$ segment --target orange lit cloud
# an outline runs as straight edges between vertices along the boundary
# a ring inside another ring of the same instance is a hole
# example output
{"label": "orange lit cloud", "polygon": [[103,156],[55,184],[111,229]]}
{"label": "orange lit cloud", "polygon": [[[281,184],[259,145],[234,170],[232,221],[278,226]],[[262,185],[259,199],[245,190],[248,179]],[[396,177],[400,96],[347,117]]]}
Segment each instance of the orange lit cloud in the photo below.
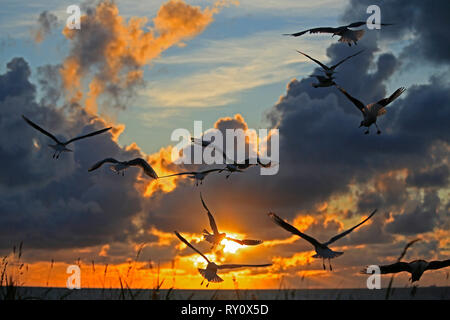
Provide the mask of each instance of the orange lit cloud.
{"label": "orange lit cloud", "polygon": [[[192,6],[180,0],[172,0],[162,5],[153,21],[153,27],[148,28],[149,20],[145,17],[132,17],[128,21],[122,17],[116,4],[106,0],[99,3],[94,9],[92,13],[81,16],[81,30],[71,29],[65,27],[63,31],[64,36],[71,41],[72,48],[61,69],[64,87],[69,101],[84,102],[87,111],[93,114],[98,114],[98,98],[105,93],[109,93],[115,103],[121,106],[120,98],[129,98],[135,87],[142,83],[143,72],[142,67],[173,45],[180,45],[185,40],[191,39],[203,31],[213,20],[213,16],[228,2],[220,1],[211,7],[201,8],[196,6]],[[82,81],[85,77],[89,83],[87,96],[83,96]],[[92,42],[96,44],[93,50]]]}

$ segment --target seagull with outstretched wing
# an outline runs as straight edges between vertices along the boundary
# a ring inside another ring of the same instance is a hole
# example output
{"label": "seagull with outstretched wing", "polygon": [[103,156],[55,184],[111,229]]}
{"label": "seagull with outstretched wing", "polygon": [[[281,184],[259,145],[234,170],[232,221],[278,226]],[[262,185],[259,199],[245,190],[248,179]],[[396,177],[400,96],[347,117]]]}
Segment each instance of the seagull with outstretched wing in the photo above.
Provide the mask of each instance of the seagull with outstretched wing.
{"label": "seagull with outstretched wing", "polygon": [[[224,281],[221,277],[216,274],[218,270],[228,269],[232,269],[246,267],[267,267],[273,264],[260,264],[256,265],[250,264],[231,264],[217,265],[216,263],[212,262],[202,253],[191,244],[183,237],[176,230],[175,232],[176,236],[184,243],[193,250],[202,256],[206,261],[208,263],[206,269],[197,268],[199,272],[205,280],[209,281],[206,286],[209,287],[209,282],[217,283]],[[202,285],[204,280],[203,280],[201,284]]]}
{"label": "seagull with outstretched wing", "polygon": [[72,152],[73,150],[67,148],[66,146],[71,143],[78,140],[97,135],[107,131],[113,127],[106,128],[84,135],[73,138],[65,142],[60,141],[52,134],[39,126],[23,115],[22,117],[30,126],[39,131],[50,138],[57,143],[55,145],[49,144],[49,148],[50,147],[55,150],[54,155],[53,153],[53,158],[58,159],[62,152]]}
{"label": "seagull with outstretched wing", "polygon": [[308,55],[307,54],[297,50],[297,52],[305,56],[311,60],[315,62],[322,67],[322,71],[325,72],[325,73],[328,78],[331,78],[335,72],[335,69],[340,65],[349,59],[358,55],[364,51],[365,50],[362,50],[358,52],[343,59],[334,65],[330,67],[329,67],[326,65]]}
{"label": "seagull with outstretched wing", "polygon": [[[244,170],[252,166],[260,165],[266,168],[271,166],[271,163],[262,163],[258,155],[256,158],[249,159],[251,158],[247,158],[242,162],[238,162],[231,159],[227,156],[226,152],[217,146],[213,146],[214,149],[222,153],[223,160],[226,166],[218,170],[219,173],[225,171],[229,173],[226,176],[227,180],[233,172],[244,172]],[[193,144],[201,145],[204,149],[209,146],[214,142],[211,140],[207,140],[190,137]],[[213,169],[214,171],[217,169]]]}
{"label": "seagull with outstretched wing", "polygon": [[298,236],[312,244],[316,252],[313,258],[323,258],[323,267],[326,271],[325,263],[325,259],[328,259],[330,271],[332,270],[331,259],[338,257],[344,253],[331,250],[328,246],[338,240],[347,235],[370,219],[377,211],[376,208],[369,216],[358,224],[351,228],[331,238],[329,241],[322,243],[318,241],[312,237],[305,234],[301,232],[296,228],[285,221],[272,212],[268,214],[276,224],[291,233]]}
{"label": "seagull with outstretched wing", "polygon": [[122,173],[122,176],[124,176],[124,171],[131,166],[135,166],[139,167],[143,170],[146,175],[154,179],[159,179],[157,174],[147,161],[141,158],[137,158],[127,161],[119,161],[113,158],[106,158],[94,164],[88,171],[89,172],[93,171],[99,168],[106,163],[111,163],[112,165],[110,166],[111,170],[112,170],[118,174]]}
{"label": "seagull with outstretched wing", "polygon": [[223,169],[216,168],[218,169],[211,169],[203,171],[196,171],[184,172],[162,176],[159,178],[164,178],[176,176],[188,175],[189,178],[194,179],[196,180],[195,185],[196,186],[201,185],[208,174],[212,173],[213,172],[218,172],[222,170]]}
{"label": "seagull with outstretched wing", "polygon": [[[332,37],[336,36],[340,36],[338,41],[341,42],[346,43],[350,46],[353,44],[357,45],[357,42],[364,36],[365,30],[350,30],[353,28],[357,28],[362,26],[366,24],[366,21],[361,21],[357,22],[344,26],[335,27],[322,27],[314,28],[295,33],[287,34],[283,34],[296,37],[301,36],[307,33],[313,34],[318,33],[328,33],[332,34]],[[388,26],[393,24],[388,24],[382,23],[381,26]]]}
{"label": "seagull with outstretched wing", "polygon": [[399,97],[402,93],[406,91],[406,88],[402,87],[396,90],[392,95],[387,98],[382,99],[377,102],[366,105],[362,102],[352,96],[348,93],[342,88],[336,85],[336,87],[363,113],[363,119],[361,122],[359,127],[363,126],[367,127],[365,134],[369,134],[369,129],[372,124],[376,125],[377,130],[377,134],[382,134],[376,122],[378,117],[384,115],[387,111],[385,107]]}
{"label": "seagull with outstretched wing", "polygon": [[[387,274],[405,272],[409,272],[411,275],[410,281],[413,282],[419,281],[424,272],[430,270],[435,270],[445,268],[450,266],[450,259],[440,261],[430,261],[430,262],[423,260],[415,260],[411,262],[397,262],[393,264],[380,266],[380,270],[381,274]],[[367,273],[367,268],[361,272]]]}
{"label": "seagull with outstretched wing", "polygon": [[202,204],[207,213],[209,221],[212,231],[211,233],[205,229],[203,231],[205,240],[212,244],[212,248],[215,248],[224,239],[230,240],[242,245],[246,245],[251,246],[260,244],[264,241],[258,240],[254,240],[248,239],[240,240],[229,237],[227,237],[226,233],[220,233],[214,218],[212,214],[206,205],[202,197],[202,195],[200,192],[200,196]]}

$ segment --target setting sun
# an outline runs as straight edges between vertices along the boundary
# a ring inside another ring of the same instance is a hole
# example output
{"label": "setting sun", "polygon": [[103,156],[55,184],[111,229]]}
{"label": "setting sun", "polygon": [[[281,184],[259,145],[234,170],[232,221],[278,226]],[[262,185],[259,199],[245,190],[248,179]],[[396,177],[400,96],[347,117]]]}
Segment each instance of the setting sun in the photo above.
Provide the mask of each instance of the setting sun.
{"label": "setting sun", "polygon": [[[221,242],[222,245],[224,245],[224,252],[231,253],[236,253],[236,251],[242,247],[241,245],[233,241],[227,240],[228,239],[223,239]],[[237,236],[232,234],[228,234],[226,235],[232,238],[240,238]]]}

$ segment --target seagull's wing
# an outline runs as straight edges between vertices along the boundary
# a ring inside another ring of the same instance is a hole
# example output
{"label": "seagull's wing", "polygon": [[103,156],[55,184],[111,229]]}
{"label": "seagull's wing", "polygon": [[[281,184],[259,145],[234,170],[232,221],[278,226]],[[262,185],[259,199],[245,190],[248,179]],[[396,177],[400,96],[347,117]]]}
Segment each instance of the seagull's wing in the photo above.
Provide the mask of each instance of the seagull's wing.
{"label": "seagull's wing", "polygon": [[351,228],[331,238],[328,242],[327,242],[323,244],[327,246],[341,238],[352,232],[352,231],[360,226],[370,219],[377,211],[377,209],[375,209],[369,216],[358,224]]}
{"label": "seagull's wing", "polygon": [[325,27],[318,27],[320,28],[315,28],[295,33],[289,34],[283,34],[286,35],[297,37],[309,32],[310,33],[333,33],[337,31],[338,29],[339,28]]}
{"label": "seagull's wing", "polygon": [[95,170],[102,166],[105,163],[118,163],[120,162],[113,158],[106,158],[96,163],[90,168],[89,167],[88,172],[94,171]]}
{"label": "seagull's wing", "polygon": [[361,22],[355,22],[350,24],[346,26],[343,27],[350,28],[354,28],[359,27],[366,24],[368,22],[364,21],[359,21]]}
{"label": "seagull's wing", "polygon": [[241,240],[235,239],[228,237],[225,238],[228,240],[233,241],[241,245],[246,245],[251,246],[258,245],[262,243],[264,242],[261,240],[255,240],[247,239]]}
{"label": "seagull's wing", "polygon": [[61,142],[53,135],[36,124],[23,115],[22,114],[23,119],[31,126],[42,133],[46,135],[52,139],[57,143],[60,144]]}
{"label": "seagull's wing", "polygon": [[402,87],[398,89],[390,96],[391,97],[385,98],[377,102],[377,104],[383,106],[381,107],[385,107],[399,97],[402,93],[406,91],[406,88]]}
{"label": "seagull's wing", "polygon": [[199,254],[200,254],[209,264],[210,262],[207,257],[192,245],[183,237],[176,231],[174,231],[174,232],[179,239],[192,249]]}
{"label": "seagull's wing", "polygon": [[199,172],[195,171],[188,172],[184,172],[168,175],[160,177],[158,178],[165,178],[174,176],[183,175],[194,175],[200,173],[207,175],[208,174],[215,171],[219,171],[223,170],[221,169],[215,168],[217,169],[212,169]]}
{"label": "seagull's wing", "polygon": [[212,228],[214,234],[219,234],[219,232],[215,221],[213,216],[207,207],[202,197],[202,196],[201,192],[200,195],[201,201],[203,206],[207,212],[211,228]]}
{"label": "seagull's wing", "polygon": [[300,237],[309,242],[315,247],[322,245],[315,239],[301,232],[293,226],[289,224],[279,217],[274,213],[270,213],[267,215],[272,218],[274,222],[284,229]]}
{"label": "seagull's wing", "polygon": [[[355,22],[344,27],[349,28],[356,28],[361,26],[367,24],[367,21],[362,21],[358,22]],[[389,26],[394,24],[385,23],[381,23],[378,25],[385,26]]]}
{"label": "seagull's wing", "polygon": [[450,259],[446,259],[448,260],[438,261],[430,261],[427,267],[426,266],[426,270],[432,270],[439,269],[443,268],[448,267],[450,266]]}
{"label": "seagull's wing", "polygon": [[215,168],[217,169],[212,169],[199,172],[200,173],[207,175],[208,174],[212,172],[222,171],[221,170],[223,169]]}
{"label": "seagull's wing", "polygon": [[250,264],[225,264],[223,265],[218,265],[218,269],[232,269],[244,267],[267,267],[273,265],[271,264],[260,264],[256,265]]}
{"label": "seagull's wing", "polygon": [[93,136],[100,134],[107,131],[111,129],[113,127],[108,127],[110,128],[106,128],[84,135],[73,138],[63,144],[66,145],[67,145],[74,141],[82,139]]}
{"label": "seagull's wing", "polygon": [[132,166],[138,166],[142,168],[144,170],[145,174],[153,178],[154,179],[158,179],[158,175],[157,174],[154,170],[148,163],[148,162],[141,158],[138,158],[128,161],[128,164]]}
{"label": "seagull's wing", "polygon": [[351,58],[357,55],[358,55],[364,51],[365,50],[362,50],[358,52],[345,58],[336,64],[329,68],[333,70],[336,68],[341,64]]}
{"label": "seagull's wing", "polygon": [[173,174],[168,175],[159,177],[161,180],[161,178],[165,178],[174,176],[185,175],[190,175],[198,173],[194,171],[190,172],[184,172]]}
{"label": "seagull's wing", "polygon": [[311,60],[315,62],[319,65],[324,69],[326,70],[330,70],[330,68],[319,61],[304,53],[298,50],[297,51],[297,52],[305,56]]}
{"label": "seagull's wing", "polygon": [[397,273],[405,271],[410,272],[411,272],[410,264],[405,262],[398,262],[390,265],[386,265],[380,266],[380,270],[381,274]]}
{"label": "seagull's wing", "polygon": [[364,114],[364,110],[365,106],[362,102],[357,99],[353,97],[349,94],[342,88],[338,86],[336,86],[355,106]]}

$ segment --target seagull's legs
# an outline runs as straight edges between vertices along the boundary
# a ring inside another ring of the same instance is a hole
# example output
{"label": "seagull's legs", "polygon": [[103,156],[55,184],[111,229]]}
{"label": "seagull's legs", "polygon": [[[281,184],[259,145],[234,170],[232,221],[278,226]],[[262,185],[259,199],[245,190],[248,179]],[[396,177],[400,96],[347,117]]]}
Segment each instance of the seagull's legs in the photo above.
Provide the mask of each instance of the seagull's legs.
{"label": "seagull's legs", "polygon": [[56,159],[58,159],[60,155],[60,153],[57,153],[56,155]]}
{"label": "seagull's legs", "polygon": [[122,171],[122,176],[124,176],[124,171]]}
{"label": "seagull's legs", "polygon": [[203,285],[204,281],[203,279],[200,285],[201,287]]}
{"label": "seagull's legs", "polygon": [[377,129],[377,134],[381,134],[381,132],[376,122],[375,121],[375,125]]}
{"label": "seagull's legs", "polygon": [[369,134],[369,126],[365,132],[363,133],[368,134]]}
{"label": "seagull's legs", "polygon": [[53,160],[55,158],[56,154],[56,152],[55,152],[52,157],[53,157]]}
{"label": "seagull's legs", "polygon": [[324,263],[325,259],[323,259],[323,269],[326,270],[325,261]]}
{"label": "seagull's legs", "polygon": [[206,285],[206,287],[207,289],[209,285],[209,281]]}
{"label": "seagull's legs", "polygon": [[329,257],[329,265],[330,271],[334,270],[332,268],[331,262],[331,259]]}

